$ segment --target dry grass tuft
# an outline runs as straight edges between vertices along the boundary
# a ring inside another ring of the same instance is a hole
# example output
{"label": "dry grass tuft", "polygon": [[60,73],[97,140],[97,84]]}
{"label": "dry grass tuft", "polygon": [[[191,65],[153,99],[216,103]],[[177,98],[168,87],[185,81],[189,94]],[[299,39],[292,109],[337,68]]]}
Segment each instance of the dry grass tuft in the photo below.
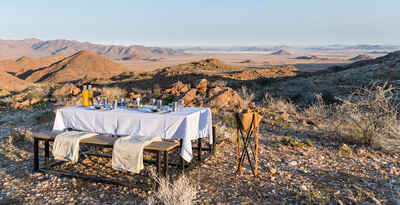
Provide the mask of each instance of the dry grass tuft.
{"label": "dry grass tuft", "polygon": [[255,94],[253,93],[248,92],[247,88],[246,86],[242,86],[240,91],[239,93],[241,97],[238,104],[239,108],[240,109],[244,110],[245,109],[249,109],[251,105],[251,104],[255,98]]}
{"label": "dry grass tuft", "polygon": [[159,203],[167,205],[190,205],[195,197],[198,191],[195,186],[192,185],[189,179],[184,175],[178,178],[175,182],[171,183],[168,178],[159,177],[153,169],[149,172],[151,173],[151,177],[155,180],[158,185],[158,188],[154,195],[155,198],[151,197],[147,200],[148,204],[155,204]]}
{"label": "dry grass tuft", "polygon": [[264,107],[275,112],[293,113],[297,113],[297,109],[296,107],[291,101],[278,98],[275,98],[268,93],[267,92],[264,96],[264,100],[263,103]]}

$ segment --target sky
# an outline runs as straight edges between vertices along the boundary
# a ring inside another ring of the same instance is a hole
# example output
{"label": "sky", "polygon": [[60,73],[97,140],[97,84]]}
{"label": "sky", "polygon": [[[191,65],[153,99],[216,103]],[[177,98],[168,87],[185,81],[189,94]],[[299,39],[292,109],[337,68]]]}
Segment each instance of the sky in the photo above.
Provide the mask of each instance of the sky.
{"label": "sky", "polygon": [[13,39],[38,38],[43,40],[64,39],[84,41],[107,44],[161,46],[177,47],[182,46],[268,46],[283,45],[300,46],[342,44],[367,44],[400,45],[400,0],[337,0],[333,1],[321,0],[240,0],[147,0],[143,1],[127,0],[71,0],[65,1],[43,0],[0,0],[0,39]]}

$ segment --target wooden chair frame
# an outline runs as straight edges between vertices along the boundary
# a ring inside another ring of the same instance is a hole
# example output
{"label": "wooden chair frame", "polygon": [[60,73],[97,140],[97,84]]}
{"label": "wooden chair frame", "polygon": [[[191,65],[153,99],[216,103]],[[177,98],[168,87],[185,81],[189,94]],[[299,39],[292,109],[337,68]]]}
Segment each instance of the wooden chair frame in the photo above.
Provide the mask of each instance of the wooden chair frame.
{"label": "wooden chair frame", "polygon": [[[243,129],[241,120],[240,119],[238,112],[236,115],[237,127],[237,169],[235,173],[236,175],[238,174],[242,174],[242,167],[246,157],[248,161],[252,172],[254,176],[258,176],[258,141],[259,129],[259,125],[256,125],[255,116],[256,118],[256,113],[252,113],[252,118],[249,129],[247,131]],[[251,140],[253,136],[254,138],[254,149],[251,144]],[[251,157],[252,155],[254,163],[254,168],[253,166]],[[243,143],[243,148],[241,148],[241,140]],[[253,154],[250,156],[250,152]]]}

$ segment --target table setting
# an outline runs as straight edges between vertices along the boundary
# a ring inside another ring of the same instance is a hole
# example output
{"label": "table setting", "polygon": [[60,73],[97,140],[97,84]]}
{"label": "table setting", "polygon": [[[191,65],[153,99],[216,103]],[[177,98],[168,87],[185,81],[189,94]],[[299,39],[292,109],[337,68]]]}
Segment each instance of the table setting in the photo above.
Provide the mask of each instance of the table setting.
{"label": "table setting", "polygon": [[162,100],[151,99],[149,104],[143,104],[142,100],[138,97],[133,103],[133,100],[127,101],[123,98],[118,100],[116,98],[110,105],[105,97],[105,99],[96,98],[96,103],[89,104],[88,106],[76,106],[59,109],[57,111],[53,131],[63,131],[69,128],[74,130],[119,136],[137,136],[159,137],[162,139],[181,139],[183,144],[180,154],[182,158],[189,162],[192,160],[192,147],[191,140],[209,137],[210,143],[212,143],[212,120],[210,108],[198,107],[185,107],[183,100],[175,102],[169,103],[167,105],[163,104]]}

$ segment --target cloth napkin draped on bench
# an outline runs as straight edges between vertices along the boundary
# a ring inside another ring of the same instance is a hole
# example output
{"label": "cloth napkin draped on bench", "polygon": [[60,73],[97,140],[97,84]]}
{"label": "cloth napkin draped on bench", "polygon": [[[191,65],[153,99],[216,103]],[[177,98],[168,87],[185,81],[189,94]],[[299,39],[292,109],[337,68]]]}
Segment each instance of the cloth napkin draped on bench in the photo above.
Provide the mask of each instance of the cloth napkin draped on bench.
{"label": "cloth napkin draped on bench", "polygon": [[76,131],[68,131],[57,135],[55,139],[52,152],[54,156],[54,158],[58,160],[69,161],[73,163],[74,163],[78,162],[79,158],[79,146],[80,140],[98,135],[99,134],[93,133],[84,132]]}
{"label": "cloth napkin draped on bench", "polygon": [[133,136],[129,136],[127,137],[121,137],[114,143],[112,157],[112,168],[118,170],[126,170],[134,173],[138,173],[144,168],[143,159],[143,153],[144,147],[150,144],[155,141],[161,141],[161,137],[155,137]]}

